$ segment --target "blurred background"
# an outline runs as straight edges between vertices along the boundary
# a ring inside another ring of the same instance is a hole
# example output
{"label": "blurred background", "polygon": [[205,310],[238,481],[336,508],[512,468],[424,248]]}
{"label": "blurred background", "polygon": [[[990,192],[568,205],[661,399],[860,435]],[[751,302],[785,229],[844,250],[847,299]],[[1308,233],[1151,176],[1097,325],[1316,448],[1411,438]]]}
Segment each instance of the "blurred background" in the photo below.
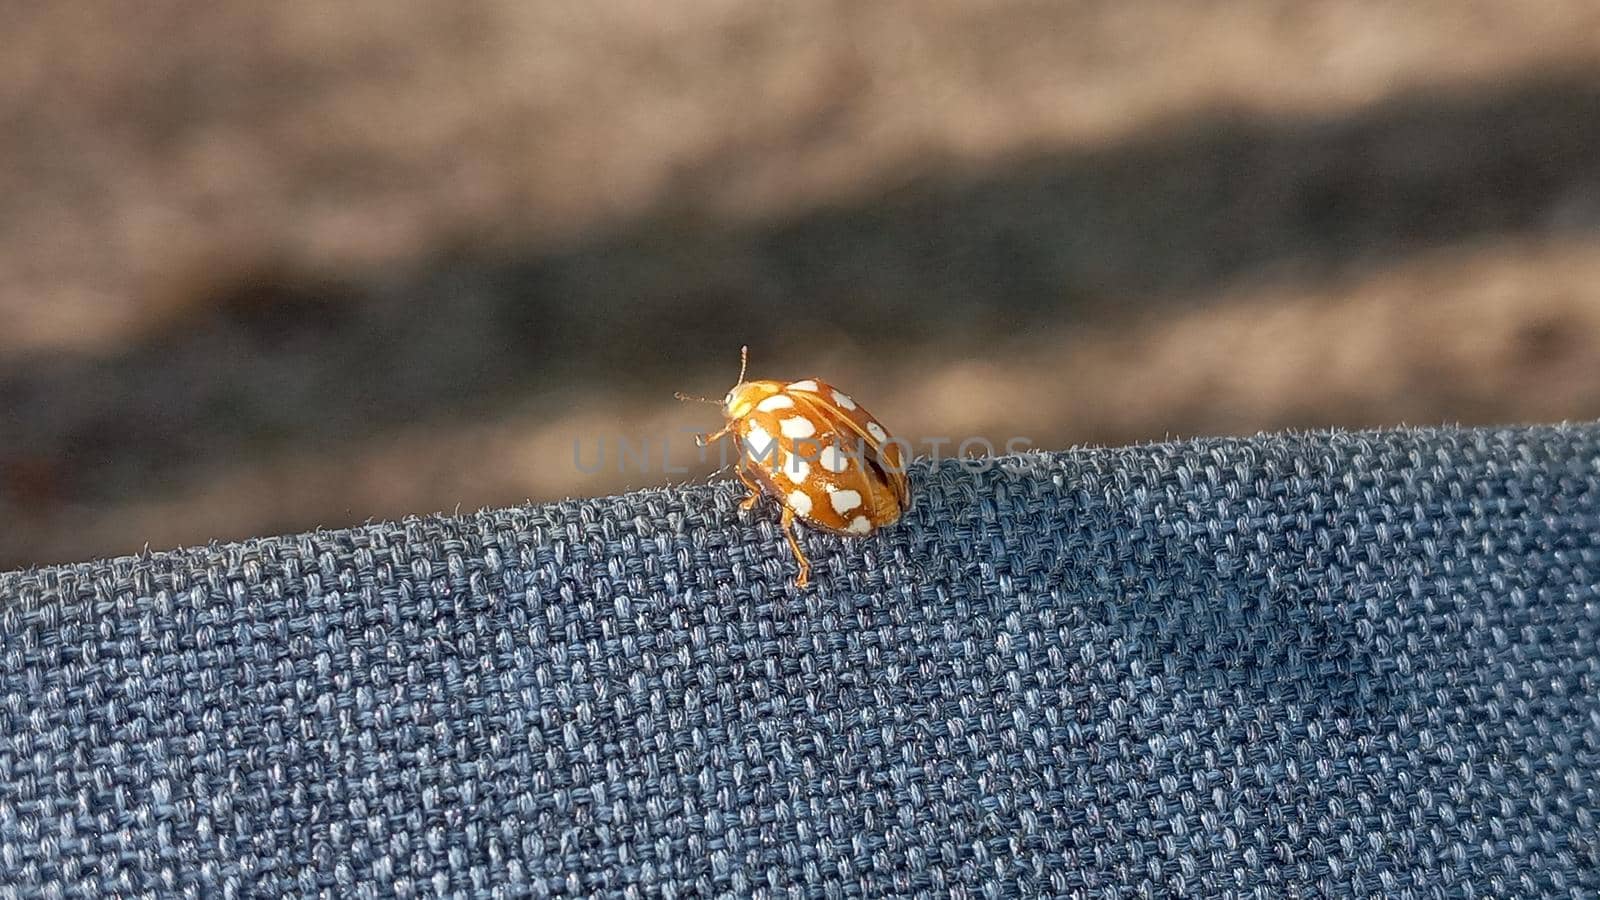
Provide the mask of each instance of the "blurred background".
{"label": "blurred background", "polygon": [[1302,0],[749,3],[729,0],[427,3],[214,0],[198,2],[8,4],[0,89],[0,569],[405,515],[592,495],[707,476],[576,466],[573,443],[632,440],[721,425],[715,408],[673,401],[673,390],[722,396],[748,342],[754,377],[828,376],[904,435],[1023,437],[1046,449],[1285,428],[1537,422],[1600,417],[1600,6],[1589,0]]}

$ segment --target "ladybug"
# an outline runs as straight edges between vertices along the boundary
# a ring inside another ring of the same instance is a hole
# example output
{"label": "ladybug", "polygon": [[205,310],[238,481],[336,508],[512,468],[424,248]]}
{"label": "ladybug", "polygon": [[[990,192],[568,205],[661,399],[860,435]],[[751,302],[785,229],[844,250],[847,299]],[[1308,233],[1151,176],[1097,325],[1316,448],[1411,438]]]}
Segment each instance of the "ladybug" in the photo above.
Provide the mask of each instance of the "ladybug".
{"label": "ladybug", "polygon": [[851,397],[818,378],[787,382],[772,380],[744,381],[749,348],[742,348],[740,378],[721,403],[726,424],[720,431],[696,438],[702,448],[731,433],[740,445],[738,475],[750,492],[740,507],[748,511],[764,494],[780,503],[782,527],[799,566],[795,584],[803,588],[809,581],[810,564],[796,537],[796,521],[818,530],[849,537],[868,535],[897,521],[910,501],[901,443]]}

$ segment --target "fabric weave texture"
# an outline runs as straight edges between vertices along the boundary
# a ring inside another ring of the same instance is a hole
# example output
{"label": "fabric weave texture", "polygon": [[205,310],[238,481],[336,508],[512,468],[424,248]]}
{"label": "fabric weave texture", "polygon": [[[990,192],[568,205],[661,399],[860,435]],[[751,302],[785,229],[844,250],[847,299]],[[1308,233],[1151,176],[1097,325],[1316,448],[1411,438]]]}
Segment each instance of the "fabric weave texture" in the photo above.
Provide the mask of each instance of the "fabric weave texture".
{"label": "fabric weave texture", "polygon": [[900,524],[862,540],[808,534],[814,584],[800,590],[770,502],[741,513],[736,482],[331,531],[0,575],[0,896],[542,896],[1597,897],[1600,879],[1600,425],[1513,429],[1294,434],[1018,456],[976,472],[956,460],[913,467],[914,505]]}

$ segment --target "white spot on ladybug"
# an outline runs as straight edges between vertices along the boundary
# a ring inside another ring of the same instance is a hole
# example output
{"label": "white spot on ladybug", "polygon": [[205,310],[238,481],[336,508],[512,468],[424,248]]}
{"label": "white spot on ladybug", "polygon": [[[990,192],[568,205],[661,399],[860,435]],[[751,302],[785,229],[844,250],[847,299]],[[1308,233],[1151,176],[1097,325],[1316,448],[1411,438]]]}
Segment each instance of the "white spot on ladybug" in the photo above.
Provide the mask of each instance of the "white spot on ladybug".
{"label": "white spot on ladybug", "polygon": [[[849,524],[845,530],[851,533],[860,534],[868,534],[871,530],[871,522],[864,516],[856,516]],[[807,504],[809,507],[809,498]]]}
{"label": "white spot on ladybug", "polygon": [[802,416],[795,416],[780,421],[780,429],[783,436],[793,439],[807,438],[815,434],[815,426],[810,420]]}
{"label": "white spot on ladybug", "polygon": [[840,450],[837,445],[829,444],[822,449],[818,457],[819,464],[827,471],[837,473],[845,471],[849,465],[849,456]]}
{"label": "white spot on ladybug", "polygon": [[860,506],[862,498],[858,491],[847,489],[833,491],[830,495],[830,501],[835,511],[842,515]]}
{"label": "white spot on ladybug", "polygon": [[786,390],[796,391],[817,392],[819,388],[815,380],[808,379],[791,383],[786,386]]}
{"label": "white spot on ladybug", "polygon": [[799,485],[806,479],[810,471],[809,464],[800,456],[789,453],[782,471],[785,477],[793,484]]}
{"label": "white spot on ladybug", "polygon": [[795,490],[788,495],[786,501],[789,507],[797,514],[803,516],[809,515],[812,509],[812,501],[809,495],[800,490]]}
{"label": "white spot on ladybug", "polygon": [[757,404],[755,408],[760,411],[767,412],[772,412],[780,409],[794,407],[793,399],[785,394],[779,393],[769,397]]}
{"label": "white spot on ladybug", "polygon": [[876,421],[866,423],[866,429],[871,436],[877,441],[882,442],[888,440],[888,434]]}
{"label": "white spot on ladybug", "polygon": [[745,438],[745,451],[750,458],[758,461],[771,459],[774,453],[773,449],[774,443],[773,437],[759,425],[752,422],[748,426],[748,432]]}
{"label": "white spot on ladybug", "polygon": [[834,389],[831,393],[836,404],[847,410],[853,410],[857,408],[857,404],[848,396]]}

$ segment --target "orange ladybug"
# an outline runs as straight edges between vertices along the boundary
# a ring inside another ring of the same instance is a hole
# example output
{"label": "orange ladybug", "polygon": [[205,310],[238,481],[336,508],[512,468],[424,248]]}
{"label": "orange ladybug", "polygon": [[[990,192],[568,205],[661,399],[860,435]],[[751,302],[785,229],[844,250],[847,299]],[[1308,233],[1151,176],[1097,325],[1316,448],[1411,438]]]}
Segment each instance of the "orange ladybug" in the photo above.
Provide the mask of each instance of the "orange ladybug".
{"label": "orange ladybug", "polygon": [[720,431],[697,438],[701,447],[732,433],[740,445],[739,477],[750,492],[740,507],[749,510],[763,494],[779,501],[785,536],[798,561],[797,587],[808,584],[810,565],[795,535],[795,520],[817,529],[844,536],[863,536],[896,522],[910,501],[901,443],[851,397],[818,378],[787,382],[772,380],[744,381],[748,352],[742,347],[740,379],[721,401],[726,424]]}

